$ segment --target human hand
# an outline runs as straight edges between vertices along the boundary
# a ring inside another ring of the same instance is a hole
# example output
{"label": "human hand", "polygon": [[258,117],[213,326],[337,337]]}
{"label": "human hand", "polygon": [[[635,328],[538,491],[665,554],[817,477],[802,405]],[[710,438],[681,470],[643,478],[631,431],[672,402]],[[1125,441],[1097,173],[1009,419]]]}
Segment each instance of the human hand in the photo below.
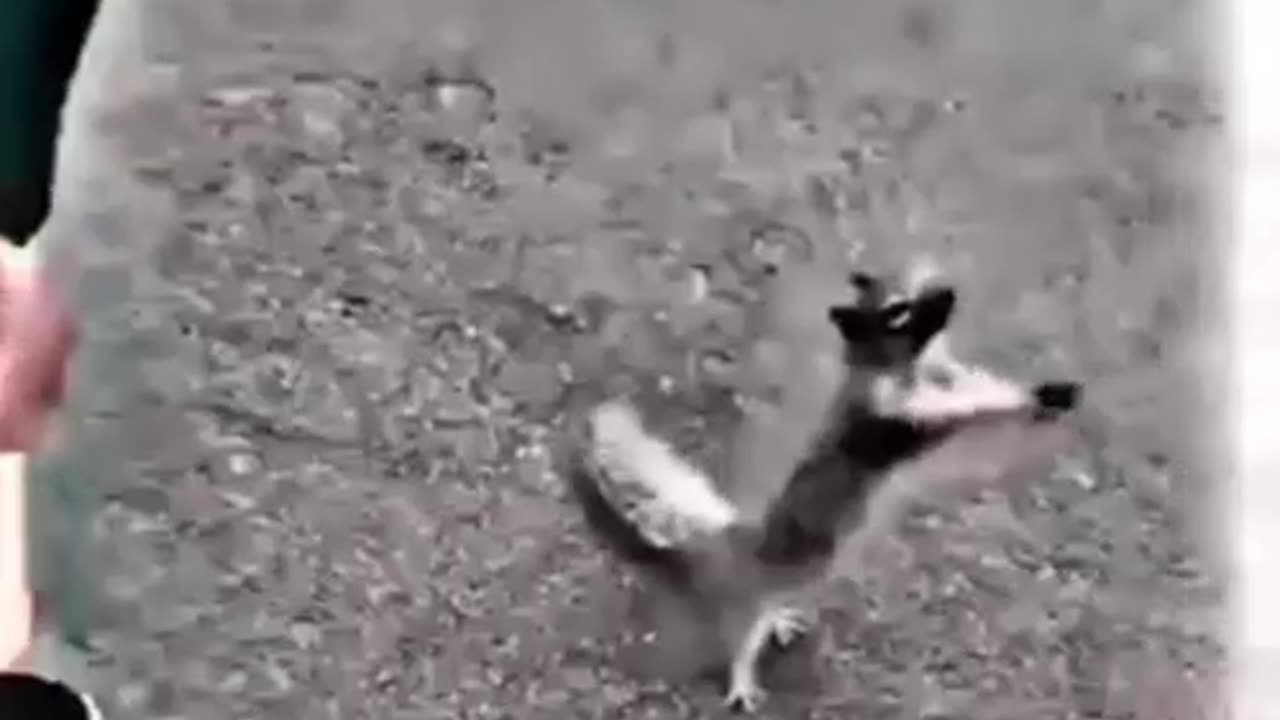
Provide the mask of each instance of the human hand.
{"label": "human hand", "polygon": [[29,248],[18,248],[0,239],[0,452],[30,452],[37,449],[45,437],[52,413],[61,405],[64,394],[67,365],[76,340],[75,329],[66,307],[56,295]]}

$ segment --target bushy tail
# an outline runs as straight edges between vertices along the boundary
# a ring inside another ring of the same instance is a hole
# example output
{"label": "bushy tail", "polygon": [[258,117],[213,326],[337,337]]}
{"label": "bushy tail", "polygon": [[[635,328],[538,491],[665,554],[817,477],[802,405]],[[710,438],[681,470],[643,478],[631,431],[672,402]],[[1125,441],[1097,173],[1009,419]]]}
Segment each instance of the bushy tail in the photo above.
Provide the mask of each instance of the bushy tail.
{"label": "bushy tail", "polygon": [[732,502],[722,495],[708,476],[684,458],[662,439],[648,432],[634,408],[618,400],[600,405],[593,411],[590,418],[593,449],[613,470],[647,489],[660,504],[704,532],[719,531],[738,520],[739,510]]}
{"label": "bushy tail", "polygon": [[623,559],[668,582],[679,585],[687,581],[690,570],[688,556],[679,547],[664,547],[653,542],[635,525],[631,522],[601,490],[598,483],[598,474],[590,464],[580,459],[574,459],[568,471],[568,478],[573,495],[583,510],[587,527]]}

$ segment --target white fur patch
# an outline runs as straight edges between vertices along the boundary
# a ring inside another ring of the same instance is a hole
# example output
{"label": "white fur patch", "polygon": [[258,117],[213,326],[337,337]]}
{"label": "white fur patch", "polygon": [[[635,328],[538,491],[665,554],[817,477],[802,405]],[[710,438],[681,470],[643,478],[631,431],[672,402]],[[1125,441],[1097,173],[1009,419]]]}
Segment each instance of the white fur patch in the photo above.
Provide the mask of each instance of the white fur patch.
{"label": "white fur patch", "polygon": [[1026,385],[997,376],[983,368],[962,363],[952,355],[946,335],[938,335],[921,355],[910,379],[905,380],[894,377],[880,377],[873,383],[872,396],[878,410],[889,415],[924,423],[939,422],[989,412],[1017,411],[1032,405],[1032,399]]}
{"label": "white fur patch", "polygon": [[717,490],[709,477],[680,456],[668,443],[647,432],[635,410],[629,405],[619,402],[607,402],[594,410],[590,419],[597,451],[608,457],[609,463],[652,492],[661,503],[668,506],[704,531],[713,531],[729,525],[738,518],[738,508]]}

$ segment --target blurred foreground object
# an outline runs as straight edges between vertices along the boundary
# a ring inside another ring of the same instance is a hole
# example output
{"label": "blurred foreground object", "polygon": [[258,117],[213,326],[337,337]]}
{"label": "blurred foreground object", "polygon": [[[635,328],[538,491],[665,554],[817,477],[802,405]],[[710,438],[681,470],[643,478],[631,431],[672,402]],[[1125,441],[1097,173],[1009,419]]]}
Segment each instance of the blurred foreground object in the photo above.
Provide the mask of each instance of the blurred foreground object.
{"label": "blurred foreground object", "polygon": [[52,411],[61,405],[64,395],[68,362],[76,340],[76,333],[66,305],[56,294],[27,249],[17,249],[5,243],[0,245],[0,452],[28,453],[38,449],[45,436]]}
{"label": "blurred foreground object", "polygon": [[6,717],[10,717],[9,713],[14,713],[13,717],[24,718],[43,718],[47,720],[101,720],[102,714],[92,699],[59,681],[41,678],[34,675],[20,673],[0,672],[0,707],[5,707]]}
{"label": "blurred foreground object", "polygon": [[27,246],[45,223],[50,211],[62,112],[99,4],[98,0],[7,0],[0,4],[0,618],[0,670],[17,661],[31,641],[31,597],[28,569],[27,487],[29,455],[45,442],[51,411],[62,403],[67,360],[76,339],[67,309],[49,288],[47,271]]}
{"label": "blurred foreground object", "polygon": [[61,130],[60,118],[82,50],[99,5],[98,0],[6,0],[0,3],[0,235],[19,245],[25,245],[43,225],[51,205],[57,140]]}
{"label": "blurred foreground object", "polygon": [[75,340],[74,326],[64,305],[55,298],[30,252],[0,241],[0,616],[5,618],[0,643],[0,669],[9,667],[29,642],[32,623],[27,561],[27,459],[44,441],[50,421],[63,399],[67,366]]}

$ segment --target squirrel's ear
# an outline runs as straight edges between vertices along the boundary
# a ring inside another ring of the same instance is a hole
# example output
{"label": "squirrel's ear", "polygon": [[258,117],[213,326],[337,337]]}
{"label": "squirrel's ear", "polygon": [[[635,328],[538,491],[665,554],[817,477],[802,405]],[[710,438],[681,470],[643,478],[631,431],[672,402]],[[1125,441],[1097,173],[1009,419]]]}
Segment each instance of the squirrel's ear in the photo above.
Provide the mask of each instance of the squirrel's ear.
{"label": "squirrel's ear", "polygon": [[913,347],[921,349],[926,345],[939,333],[945,329],[951,320],[957,300],[955,290],[946,286],[926,291],[914,301],[909,326]]}
{"label": "squirrel's ear", "polygon": [[848,283],[857,293],[859,304],[865,307],[875,306],[882,303],[885,293],[884,283],[880,278],[867,272],[859,271],[852,271],[848,277]]}
{"label": "squirrel's ear", "polygon": [[851,340],[864,337],[870,326],[868,311],[856,305],[837,305],[829,308],[828,317],[844,339]]}

